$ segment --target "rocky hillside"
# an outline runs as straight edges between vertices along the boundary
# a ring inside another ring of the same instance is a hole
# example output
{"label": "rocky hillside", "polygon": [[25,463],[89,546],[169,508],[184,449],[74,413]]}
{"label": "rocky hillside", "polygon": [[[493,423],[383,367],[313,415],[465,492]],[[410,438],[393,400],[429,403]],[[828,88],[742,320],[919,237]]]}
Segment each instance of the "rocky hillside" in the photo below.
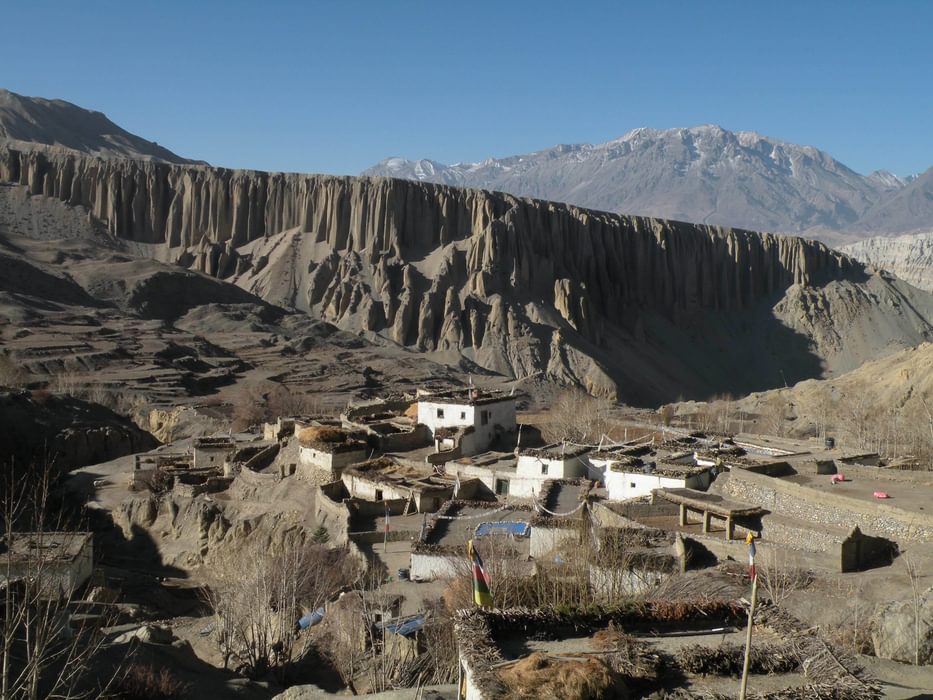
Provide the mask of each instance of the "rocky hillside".
{"label": "rocky hillside", "polygon": [[68,396],[55,396],[45,392],[12,391],[0,386],[0,415],[4,416],[0,424],[0,467],[5,472],[10,468],[40,469],[47,466],[55,473],[113,459],[121,456],[155,448],[159,442],[127,419],[102,406]]}
{"label": "rocky hillside", "polygon": [[87,154],[103,157],[117,157],[180,163],[194,162],[178,156],[167,149],[128,132],[115,124],[102,113],[85,109],[65,101],[23,96],[0,88],[0,144],[12,147],[42,148],[53,151]]}
{"label": "rocky hillside", "polygon": [[891,271],[899,277],[915,286],[933,292],[933,232],[891,237],[874,237],[865,239],[840,248],[847,254],[873,267]]}
{"label": "rocky hillside", "polygon": [[682,129],[637,129],[604,144],[561,145],[533,153],[448,166],[434,161],[389,158],[362,173],[496,190],[557,201],[608,211],[768,231],[817,234],[828,240],[840,240],[842,233],[889,233],[913,230],[925,225],[924,209],[903,210],[899,217],[880,218],[883,205],[907,188],[908,182],[882,170],[864,177],[815,147],[795,145],[752,132],[731,132],[715,125]]}
{"label": "rocky hillside", "polygon": [[886,277],[866,275],[860,265],[814,241],[617,215],[490,192],[379,178],[335,178],[89,158],[7,149],[0,151],[0,179],[37,195],[87,209],[95,226],[138,250],[232,282],[274,304],[307,311],[342,328],[430,354],[430,358],[518,377],[537,377],[582,385],[594,393],[639,403],[726,391],[743,392],[853,367],[869,358],[920,342],[931,333],[932,297]]}

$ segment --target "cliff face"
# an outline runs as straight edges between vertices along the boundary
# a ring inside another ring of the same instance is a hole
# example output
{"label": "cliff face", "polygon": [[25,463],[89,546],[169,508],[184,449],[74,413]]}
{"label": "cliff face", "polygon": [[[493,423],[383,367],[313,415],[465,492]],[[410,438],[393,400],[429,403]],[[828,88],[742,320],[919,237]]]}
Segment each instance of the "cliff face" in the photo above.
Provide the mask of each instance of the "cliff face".
{"label": "cliff face", "polygon": [[868,238],[841,248],[845,253],[872,267],[891,271],[904,280],[922,289],[933,292],[933,232],[891,237],[878,237]]}
{"label": "cliff face", "polygon": [[646,339],[645,318],[676,326],[696,322],[700,315],[720,312],[743,313],[777,297],[794,284],[804,286],[861,274],[860,265],[814,241],[605,213],[496,193],[391,179],[323,177],[77,157],[7,149],[0,152],[0,179],[26,186],[30,192],[85,207],[113,236],[169,249],[172,258],[185,265],[235,282],[271,302],[309,310],[348,329],[369,332],[424,351],[455,351],[486,368],[523,377],[538,373],[582,384],[595,393],[617,395],[621,379],[617,357],[622,347]]}

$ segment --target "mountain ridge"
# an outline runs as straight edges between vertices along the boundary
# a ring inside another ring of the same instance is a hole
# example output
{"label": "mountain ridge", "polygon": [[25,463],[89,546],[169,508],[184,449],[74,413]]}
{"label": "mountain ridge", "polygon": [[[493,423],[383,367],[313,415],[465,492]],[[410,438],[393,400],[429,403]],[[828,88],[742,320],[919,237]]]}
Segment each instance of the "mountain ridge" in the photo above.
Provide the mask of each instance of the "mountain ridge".
{"label": "mountain ridge", "polygon": [[135,135],[118,126],[101,112],[86,109],[64,100],[25,96],[0,88],[0,144],[16,148],[38,149],[86,154],[101,157],[120,157],[182,164],[199,162],[180,157],[162,146]]}
{"label": "mountain ridge", "polygon": [[933,298],[892,279],[866,273],[859,263],[813,240],[607,213],[487,191],[385,178],[312,176],[117,159],[110,160],[0,148],[0,178],[29,197],[44,196],[81,209],[106,234],[137,245],[140,251],[232,283],[272,304],[301,311],[367,338],[378,337],[452,366],[471,366],[512,378],[544,377],[549,381],[583,386],[592,393],[638,404],[725,392],[740,393],[855,367],[864,360],[930,338]]}
{"label": "mountain ridge", "polygon": [[[637,128],[602,144],[563,144],[526,154],[448,165],[431,160],[386,159],[363,171],[362,175],[378,175],[477,187],[564,202],[605,211],[819,237],[830,243],[872,231],[859,223],[873,209],[905,188],[916,187],[914,177],[901,178],[882,170],[863,176],[814,146],[802,146],[748,131],[730,131],[711,124],[696,127],[668,129]],[[921,227],[923,223],[900,219],[897,231],[873,229],[877,233],[893,233]]]}

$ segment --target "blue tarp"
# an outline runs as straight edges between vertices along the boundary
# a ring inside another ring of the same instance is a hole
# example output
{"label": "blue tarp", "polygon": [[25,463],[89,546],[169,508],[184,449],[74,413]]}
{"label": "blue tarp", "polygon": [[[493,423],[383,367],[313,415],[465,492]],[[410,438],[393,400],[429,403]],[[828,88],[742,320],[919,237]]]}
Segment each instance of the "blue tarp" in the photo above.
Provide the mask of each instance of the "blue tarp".
{"label": "blue tarp", "polygon": [[300,629],[305,629],[317,625],[323,620],[325,613],[324,607],[321,607],[316,610],[308,613],[299,619],[298,625]]}
{"label": "blue tarp", "polygon": [[392,632],[401,636],[408,636],[412,634],[423,627],[425,623],[425,615],[418,615],[401,621],[397,621],[386,623],[385,628],[387,631]]}
{"label": "blue tarp", "polygon": [[475,530],[475,537],[480,537],[495,533],[503,534],[501,533],[511,534],[517,537],[528,537],[530,530],[530,524],[523,522],[513,522],[503,521],[501,522],[485,522],[478,525]]}

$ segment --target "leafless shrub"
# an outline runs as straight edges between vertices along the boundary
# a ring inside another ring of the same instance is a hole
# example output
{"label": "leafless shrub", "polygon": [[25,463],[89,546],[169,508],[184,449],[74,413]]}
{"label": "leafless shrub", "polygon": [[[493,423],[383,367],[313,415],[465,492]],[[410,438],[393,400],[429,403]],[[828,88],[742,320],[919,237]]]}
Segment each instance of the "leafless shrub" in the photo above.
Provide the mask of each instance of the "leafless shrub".
{"label": "leafless shrub", "polygon": [[0,386],[6,386],[12,388],[17,388],[23,385],[27,380],[28,374],[28,370],[17,363],[13,357],[8,353],[0,353]]}
{"label": "leafless shrub", "polygon": [[[5,700],[33,700],[41,697],[74,698],[88,696],[92,687],[100,695],[107,689],[111,680],[100,678],[89,669],[101,650],[105,640],[97,623],[73,622],[70,612],[77,586],[70,574],[62,573],[60,552],[65,551],[86,535],[75,531],[58,507],[51,507],[49,486],[52,468],[46,467],[32,471],[32,479],[16,480],[11,469],[4,475],[0,496],[0,529],[3,533],[0,549],[0,577],[4,582],[0,595],[0,696]],[[28,546],[24,553],[23,542]]]}
{"label": "leafless shrub", "polygon": [[[759,584],[764,595],[772,601],[779,604],[795,592],[807,588],[814,580],[813,572],[798,567],[788,562],[786,553],[770,550],[765,556],[760,558],[757,568],[758,572]],[[765,559],[765,563],[761,563],[761,559]]]}
{"label": "leafless shrub", "polygon": [[83,388],[83,384],[76,372],[64,368],[52,377],[51,386],[52,391],[57,394],[78,397],[82,394]]}
{"label": "leafless shrub", "polygon": [[316,610],[357,576],[356,563],[345,549],[331,549],[306,542],[300,531],[290,531],[278,542],[256,535],[235,551],[227,550],[213,561],[215,580],[210,589],[209,600],[218,622],[218,640],[227,666],[232,656],[239,658],[245,671],[251,676],[260,676],[268,671],[280,668],[303,651],[303,644],[296,644],[297,623],[304,609]]}
{"label": "leafless shrub", "polygon": [[610,416],[611,404],[608,400],[592,397],[581,390],[574,388],[562,392],[555,401],[548,412],[547,421],[542,429],[543,436],[550,441],[598,442],[602,435],[611,431],[612,423]]}
{"label": "leafless shrub", "polygon": [[162,668],[158,670],[151,666],[138,663],[134,663],[129,665],[124,675],[115,682],[115,696],[121,700],[173,700],[184,698],[188,693],[188,685],[176,679],[168,668]]}
{"label": "leafless shrub", "polygon": [[261,387],[256,385],[247,385],[239,390],[233,402],[232,422],[234,430],[243,430],[260,423],[267,418],[266,399]]}

